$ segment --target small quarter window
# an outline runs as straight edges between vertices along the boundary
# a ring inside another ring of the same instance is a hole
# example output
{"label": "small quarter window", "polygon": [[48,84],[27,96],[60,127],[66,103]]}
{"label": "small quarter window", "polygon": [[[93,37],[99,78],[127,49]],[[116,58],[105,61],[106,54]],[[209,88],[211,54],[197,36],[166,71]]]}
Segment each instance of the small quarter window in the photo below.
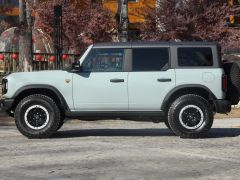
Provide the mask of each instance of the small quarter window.
{"label": "small quarter window", "polygon": [[135,48],[137,49],[133,49],[133,71],[161,71],[166,70],[168,69],[169,61],[169,52],[168,48]]}
{"label": "small quarter window", "polygon": [[186,47],[182,48],[178,48],[178,65],[181,66],[212,66],[213,64],[213,60],[212,49],[210,48]]}

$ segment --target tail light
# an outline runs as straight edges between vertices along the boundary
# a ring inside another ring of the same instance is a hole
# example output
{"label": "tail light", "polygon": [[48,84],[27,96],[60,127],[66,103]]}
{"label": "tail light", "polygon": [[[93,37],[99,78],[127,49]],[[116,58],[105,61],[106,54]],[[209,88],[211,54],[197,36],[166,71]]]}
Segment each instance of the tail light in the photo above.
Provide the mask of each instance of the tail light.
{"label": "tail light", "polygon": [[227,75],[223,75],[222,80],[222,90],[225,92],[227,92],[228,86],[228,79]]}

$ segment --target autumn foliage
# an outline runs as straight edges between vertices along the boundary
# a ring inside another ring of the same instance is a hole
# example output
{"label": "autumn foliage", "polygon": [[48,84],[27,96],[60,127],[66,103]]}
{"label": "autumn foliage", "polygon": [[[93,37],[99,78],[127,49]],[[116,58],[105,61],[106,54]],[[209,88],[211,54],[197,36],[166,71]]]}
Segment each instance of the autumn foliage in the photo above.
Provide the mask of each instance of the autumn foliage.
{"label": "autumn foliage", "polygon": [[[11,27],[12,25],[8,22],[4,20],[0,20],[0,34],[4,31]],[[6,13],[10,13],[11,12],[11,8],[7,6],[0,6],[0,15],[2,15]]]}
{"label": "autumn foliage", "polygon": [[[80,52],[84,50],[86,46],[90,44],[95,42],[112,41],[113,34],[115,29],[114,14],[112,14],[108,10],[104,9],[101,3],[93,3],[90,0],[84,1],[84,5],[80,7],[73,3],[70,3],[63,5],[63,43],[65,52],[70,50]],[[47,2],[40,3],[35,10],[36,14],[36,27],[43,30],[44,32],[53,37],[54,14],[53,9],[54,3],[51,1],[45,1]]]}
{"label": "autumn foliage", "polygon": [[[226,27],[226,17],[230,14],[240,14],[240,7],[232,8],[228,7],[225,0],[161,0],[159,8],[152,7],[148,7],[147,12],[143,12],[145,17],[145,22],[140,25],[141,34],[138,40],[191,41],[217,41],[222,45],[222,49],[239,48],[240,44],[240,32],[239,28],[235,29]],[[55,1],[63,5],[63,37],[64,51],[82,52],[89,44],[96,42],[111,41],[116,38],[117,31],[116,24],[115,15],[103,7],[102,1],[84,0],[73,0],[67,1],[61,0]],[[54,23],[54,18],[53,7],[55,4],[53,0],[43,0],[34,9],[36,21],[36,28],[40,29],[51,37],[54,35],[53,29]],[[0,26],[0,31],[9,27],[9,25],[4,22]],[[7,11],[10,9],[4,8],[0,9],[0,14]],[[64,2],[69,2],[65,4]]]}
{"label": "autumn foliage", "polygon": [[228,28],[224,25],[226,25],[226,16],[232,11],[236,11],[233,13],[237,13],[238,9],[230,9],[226,4],[226,0],[202,0],[188,1],[166,0],[161,0],[160,6],[158,10],[153,9],[149,9],[147,14],[145,23],[141,27],[142,34],[141,35],[141,39],[146,40],[166,40],[189,41],[217,41],[222,45],[223,49],[234,48],[239,47],[240,33],[239,29]]}

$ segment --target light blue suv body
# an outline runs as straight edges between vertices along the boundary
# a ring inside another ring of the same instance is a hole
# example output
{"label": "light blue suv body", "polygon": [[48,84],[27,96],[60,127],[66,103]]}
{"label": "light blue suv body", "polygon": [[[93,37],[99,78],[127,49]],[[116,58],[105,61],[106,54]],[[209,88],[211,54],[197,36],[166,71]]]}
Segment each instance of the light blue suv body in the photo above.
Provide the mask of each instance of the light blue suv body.
{"label": "light blue suv body", "polygon": [[[58,124],[62,126],[64,117],[95,118],[118,117],[132,119],[151,119],[156,122],[165,120],[169,118],[169,111],[176,100],[181,97],[187,95],[195,95],[199,98],[203,98],[209,105],[212,112],[225,113],[231,111],[231,102],[225,99],[226,95],[222,82],[225,73],[221,63],[217,44],[213,43],[175,43],[145,42],[143,43],[101,43],[90,46],[85,52],[79,61],[74,64],[72,70],[45,71],[21,73],[14,73],[8,76],[3,79],[3,96],[2,105],[8,113],[16,116],[16,108],[19,115],[18,121],[22,121],[26,124],[31,123],[27,121],[28,114],[23,113],[21,120],[21,114],[20,103],[26,98],[37,94],[46,96],[52,100],[57,106],[61,113],[61,117]],[[25,135],[29,137],[40,137],[51,134],[54,130],[49,133],[42,134],[37,136],[23,132],[23,124],[19,130]],[[45,113],[45,115],[51,112],[42,106],[39,111]],[[30,108],[25,109],[29,113],[38,107],[33,108],[29,104]],[[205,117],[199,109],[200,119]],[[174,126],[165,121],[171,130]],[[37,129],[37,131],[48,129],[45,126],[41,129]],[[173,130],[177,134],[183,135],[177,132]]]}

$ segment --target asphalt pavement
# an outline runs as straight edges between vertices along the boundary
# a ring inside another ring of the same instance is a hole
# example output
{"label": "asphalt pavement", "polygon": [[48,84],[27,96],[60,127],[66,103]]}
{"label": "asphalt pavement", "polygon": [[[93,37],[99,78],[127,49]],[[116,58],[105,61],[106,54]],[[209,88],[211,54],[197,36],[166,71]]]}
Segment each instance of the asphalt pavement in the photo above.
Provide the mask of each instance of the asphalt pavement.
{"label": "asphalt pavement", "polygon": [[114,179],[131,179],[135,180],[164,179],[239,179],[240,175],[240,119],[225,119],[221,120],[215,120],[213,128],[210,132],[208,138],[200,139],[182,139],[173,135],[163,124],[154,124],[150,122],[135,122],[114,120],[93,122],[81,121],[67,122],[59,132],[49,139],[34,140],[30,140],[22,136],[17,130],[14,125],[0,125],[0,179],[34,180],[43,179],[79,179],[86,180],[99,179],[103,180]]}

